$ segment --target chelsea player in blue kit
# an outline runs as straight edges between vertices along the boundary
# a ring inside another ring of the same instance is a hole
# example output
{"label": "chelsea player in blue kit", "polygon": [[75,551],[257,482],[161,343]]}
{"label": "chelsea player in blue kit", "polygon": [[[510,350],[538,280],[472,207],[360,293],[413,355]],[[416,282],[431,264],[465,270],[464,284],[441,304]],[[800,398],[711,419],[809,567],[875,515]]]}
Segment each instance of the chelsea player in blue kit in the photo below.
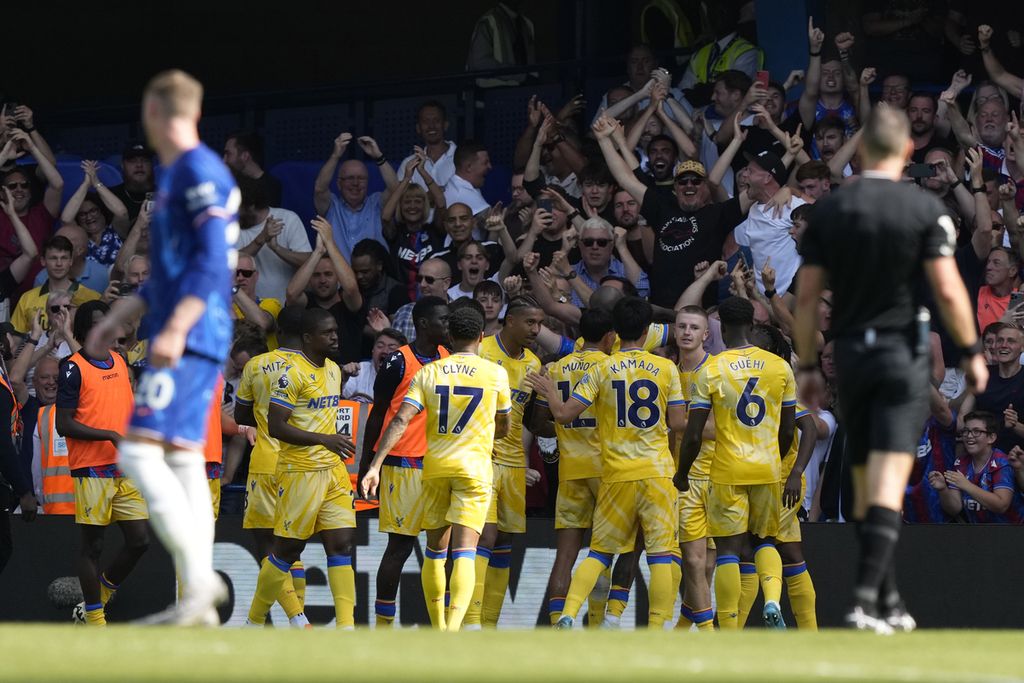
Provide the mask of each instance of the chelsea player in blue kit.
{"label": "chelsea player in blue kit", "polygon": [[151,277],[136,295],[118,300],[107,317],[92,330],[86,346],[95,353],[104,353],[119,334],[123,323],[146,311],[142,329],[149,340],[148,365],[137,386],[135,409],[119,449],[119,465],[138,486],[149,504],[152,525],[171,555],[183,587],[181,602],[152,619],[152,623],[202,624],[217,623],[215,607],[226,598],[226,588],[212,567],[214,524],[203,451],[207,435],[207,412],[232,336],[231,287],[238,227],[239,191],[219,156],[200,142],[197,128],[202,100],[202,85],[183,71],[173,70],[154,76],[144,91],[142,113],[145,133],[165,169],[159,183],[150,231]]}

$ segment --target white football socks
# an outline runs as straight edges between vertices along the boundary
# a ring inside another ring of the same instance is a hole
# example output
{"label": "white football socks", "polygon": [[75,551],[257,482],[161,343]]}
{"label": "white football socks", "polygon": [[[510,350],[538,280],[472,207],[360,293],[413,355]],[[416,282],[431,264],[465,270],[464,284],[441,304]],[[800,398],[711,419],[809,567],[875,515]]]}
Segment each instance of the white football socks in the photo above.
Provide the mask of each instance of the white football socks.
{"label": "white football socks", "polygon": [[186,562],[195,565],[189,569],[191,573],[185,581],[185,589],[186,595],[191,587],[210,583],[213,579],[213,549],[215,526],[211,498],[203,453],[191,450],[177,449],[167,453],[166,462],[183,490],[188,502],[186,508],[190,513],[191,530],[186,545]]}

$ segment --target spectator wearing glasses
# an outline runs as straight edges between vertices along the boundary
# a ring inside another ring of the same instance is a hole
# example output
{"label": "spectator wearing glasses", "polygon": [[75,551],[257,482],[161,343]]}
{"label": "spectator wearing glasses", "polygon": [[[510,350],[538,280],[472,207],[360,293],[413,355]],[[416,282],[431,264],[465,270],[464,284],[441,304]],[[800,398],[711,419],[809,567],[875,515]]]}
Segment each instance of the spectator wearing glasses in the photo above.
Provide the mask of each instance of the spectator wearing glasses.
{"label": "spectator wearing glasses", "polygon": [[[363,239],[373,239],[386,246],[382,230],[381,217],[384,197],[381,192],[368,194],[368,169],[362,161],[351,159],[338,164],[352,139],[352,135],[346,132],[341,134],[334,140],[332,152],[317,176],[314,188],[314,205],[319,216],[325,216],[333,228],[333,237],[344,259],[349,260],[353,246]],[[356,140],[365,154],[377,165],[384,180],[388,194],[398,186],[397,176],[374,139],[363,135]],[[329,186],[337,166],[337,185],[341,194],[340,198],[333,195]]]}
{"label": "spectator wearing glasses", "polygon": [[[13,129],[8,135],[8,140],[0,150],[0,168],[10,161],[27,154],[33,157],[46,180],[47,184],[41,201],[34,201],[32,180],[29,172],[23,167],[16,167],[3,174],[1,183],[11,193],[11,201],[14,211],[29,231],[37,247],[41,251],[45,240],[50,236],[55,219],[59,215],[64,181],[54,165],[28,133],[21,129]],[[11,220],[4,211],[0,216],[0,268],[7,267],[21,252],[19,241]],[[42,267],[36,264],[29,272],[29,277],[19,290],[23,292]]]}
{"label": "spectator wearing glasses", "polygon": [[[558,273],[570,280],[577,278],[591,291],[596,291],[601,285],[603,279],[609,275],[624,278],[636,287],[639,296],[646,297],[650,291],[650,285],[646,274],[639,266],[626,245],[626,228],[614,227],[600,216],[585,220],[580,231],[579,248],[581,259],[568,271]],[[586,302],[573,287],[572,302],[579,307],[586,307]]]}
{"label": "spectator wearing glasses", "polygon": [[929,484],[938,491],[942,509],[950,516],[971,523],[1018,523],[1022,520],[1012,504],[1016,492],[1014,471],[1004,452],[994,447],[1000,422],[996,415],[987,412],[980,411],[967,414],[964,419],[964,428],[960,433],[964,451],[964,455],[956,459],[952,468],[943,472],[933,471],[928,474]]}
{"label": "spectator wearing glasses", "polygon": [[[419,289],[419,298],[430,296],[438,297],[447,302],[448,298],[448,291],[451,281],[451,268],[446,260],[435,257],[427,260],[421,265],[417,277]],[[416,302],[411,302],[404,305],[397,310],[392,318],[391,327],[406,337],[411,344],[415,339],[416,335],[412,313]]]}
{"label": "spectator wearing glasses", "polygon": [[235,272],[233,293],[233,314],[236,319],[245,320],[255,325],[267,335],[268,348],[272,350],[277,348],[276,329],[276,319],[283,306],[278,299],[258,297],[256,291],[259,274],[254,257],[239,252]]}
{"label": "spectator wearing glasses", "polygon": [[22,295],[11,317],[11,321],[20,332],[26,332],[31,329],[32,321],[37,313],[43,310],[44,316],[43,325],[46,325],[45,301],[51,292],[66,291],[70,293],[75,306],[88,301],[101,298],[98,292],[82,285],[71,276],[75,248],[70,240],[62,235],[54,235],[44,245],[42,262],[45,267],[47,277],[43,284],[28,291]]}
{"label": "spectator wearing glasses", "polygon": [[891,73],[882,80],[881,87],[881,97],[880,101],[892,107],[906,111],[909,104],[911,91],[909,78],[905,75],[900,73]]}
{"label": "spectator wearing glasses", "polygon": [[76,225],[84,230],[88,238],[88,258],[108,268],[115,263],[118,254],[123,244],[121,235],[127,233],[130,226],[127,210],[123,202],[97,178],[97,162],[87,160],[80,163],[84,174],[81,184],[65,206],[61,214],[61,220],[64,225]]}

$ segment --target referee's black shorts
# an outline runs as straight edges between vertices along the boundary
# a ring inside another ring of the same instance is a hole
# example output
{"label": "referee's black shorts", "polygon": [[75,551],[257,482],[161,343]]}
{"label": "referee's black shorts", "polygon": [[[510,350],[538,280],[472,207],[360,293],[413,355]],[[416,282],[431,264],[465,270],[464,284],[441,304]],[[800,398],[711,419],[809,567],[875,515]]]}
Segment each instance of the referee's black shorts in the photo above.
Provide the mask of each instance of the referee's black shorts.
{"label": "referee's black shorts", "polygon": [[847,448],[852,464],[865,464],[870,450],[915,453],[928,412],[930,355],[916,350],[910,336],[898,333],[879,333],[871,344],[864,337],[836,339],[835,358],[837,369],[839,409],[847,434]]}

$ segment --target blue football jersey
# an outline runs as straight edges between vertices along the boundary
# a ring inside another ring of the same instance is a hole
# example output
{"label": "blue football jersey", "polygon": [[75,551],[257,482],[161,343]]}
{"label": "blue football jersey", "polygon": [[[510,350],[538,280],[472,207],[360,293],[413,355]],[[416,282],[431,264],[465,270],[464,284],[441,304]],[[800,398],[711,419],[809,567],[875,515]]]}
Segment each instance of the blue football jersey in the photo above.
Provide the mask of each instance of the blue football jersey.
{"label": "blue football jersey", "polygon": [[218,361],[225,361],[232,339],[231,290],[237,257],[235,246],[239,232],[237,215],[241,197],[232,176],[218,155],[201,143],[182,155],[164,170],[157,189],[153,218],[149,227],[151,270],[150,278],[139,291],[149,309],[143,321],[142,332],[145,338],[153,337],[161,331],[180,301],[189,294],[204,299],[206,310],[189,332],[186,341],[186,351]]}

